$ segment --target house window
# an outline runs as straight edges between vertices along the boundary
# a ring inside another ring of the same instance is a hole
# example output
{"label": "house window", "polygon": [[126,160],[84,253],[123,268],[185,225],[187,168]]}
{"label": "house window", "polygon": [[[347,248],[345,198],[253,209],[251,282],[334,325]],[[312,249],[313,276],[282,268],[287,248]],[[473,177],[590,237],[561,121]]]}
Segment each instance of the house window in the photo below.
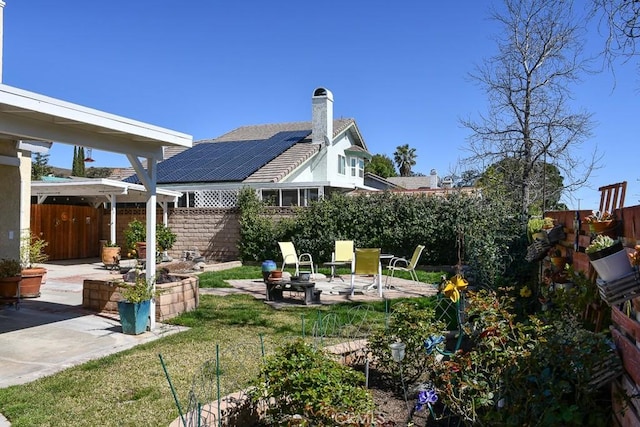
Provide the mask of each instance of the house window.
{"label": "house window", "polygon": [[269,206],[279,206],[279,191],[277,190],[262,190],[262,199],[265,204]]}
{"label": "house window", "polygon": [[361,178],[365,177],[364,176],[364,159],[359,159],[358,162],[358,176]]}
{"label": "house window", "polygon": [[352,157],[351,159],[350,157],[351,169],[351,176],[353,177],[357,176],[357,161],[358,159],[354,157]]}
{"label": "house window", "polygon": [[309,189],[303,189],[301,190],[302,194],[301,206],[308,206],[310,205],[312,201],[317,201],[319,198],[318,193],[318,189],[316,188],[311,188]]}
{"label": "house window", "polygon": [[292,189],[294,190],[281,190],[282,198],[282,202],[281,206],[299,206],[298,194],[298,190],[296,189]]}
{"label": "house window", "polygon": [[338,156],[338,173],[342,175],[345,175],[346,173],[346,160],[345,156],[339,155]]}

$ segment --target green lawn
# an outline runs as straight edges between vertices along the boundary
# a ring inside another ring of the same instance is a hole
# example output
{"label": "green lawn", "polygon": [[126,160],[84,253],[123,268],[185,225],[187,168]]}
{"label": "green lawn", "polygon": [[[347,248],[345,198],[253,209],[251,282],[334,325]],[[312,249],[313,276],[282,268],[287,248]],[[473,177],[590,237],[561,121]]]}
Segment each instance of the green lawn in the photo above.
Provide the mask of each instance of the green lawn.
{"label": "green lawn", "polygon": [[[248,295],[232,295],[223,297],[202,295],[198,309],[174,319],[172,323],[188,326],[190,330],[163,338],[114,355],[71,368],[51,376],[23,385],[0,389],[0,412],[8,417],[13,427],[28,426],[156,426],[167,425],[179,415],[158,355],[162,355],[180,401],[185,406],[194,375],[204,362],[215,358],[217,344],[220,354],[220,364],[223,369],[221,384],[224,394],[242,389],[258,372],[262,349],[260,336],[263,336],[265,351],[270,352],[285,341],[305,334],[309,340],[313,322],[328,310],[336,311],[339,317],[344,317],[353,304],[348,303],[314,309],[299,307],[277,310]],[[260,267],[241,267],[226,271],[203,274],[209,283],[224,283],[224,279],[261,277]],[[368,304],[371,308],[371,324],[384,327],[385,305],[382,301]]]}

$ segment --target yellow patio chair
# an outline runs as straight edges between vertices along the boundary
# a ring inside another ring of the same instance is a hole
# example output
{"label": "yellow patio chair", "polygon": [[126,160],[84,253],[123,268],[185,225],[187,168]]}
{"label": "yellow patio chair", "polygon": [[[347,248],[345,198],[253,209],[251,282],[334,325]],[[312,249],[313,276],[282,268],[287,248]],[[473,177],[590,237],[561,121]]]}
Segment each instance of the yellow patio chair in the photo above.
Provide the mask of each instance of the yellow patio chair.
{"label": "yellow patio chair", "polygon": [[315,277],[314,267],[311,254],[307,253],[298,254],[294,245],[293,242],[278,242],[283,259],[282,267],[281,270],[284,271],[286,265],[295,265],[295,276],[299,276],[299,272],[300,266],[309,266],[311,273],[311,278]]}
{"label": "yellow patio chair", "polygon": [[331,262],[324,263],[325,266],[331,266],[331,273],[329,281],[336,277],[338,277],[344,281],[342,277],[336,274],[336,266],[342,266],[351,265],[353,257],[354,249],[354,242],[351,240],[339,240],[335,242],[334,252],[333,250],[332,254],[332,258]]}
{"label": "yellow patio chair", "polygon": [[380,248],[356,248],[352,262],[351,285],[351,295],[353,296],[355,288],[355,275],[371,275],[377,277],[378,285],[380,287]]}
{"label": "yellow patio chair", "polygon": [[389,279],[393,277],[396,271],[404,271],[409,272],[411,277],[414,282],[419,282],[415,269],[422,253],[425,247],[424,245],[418,245],[415,249],[410,261],[404,258],[398,257],[392,258],[389,264],[388,269],[389,273],[386,278],[385,283],[386,288],[390,288]]}

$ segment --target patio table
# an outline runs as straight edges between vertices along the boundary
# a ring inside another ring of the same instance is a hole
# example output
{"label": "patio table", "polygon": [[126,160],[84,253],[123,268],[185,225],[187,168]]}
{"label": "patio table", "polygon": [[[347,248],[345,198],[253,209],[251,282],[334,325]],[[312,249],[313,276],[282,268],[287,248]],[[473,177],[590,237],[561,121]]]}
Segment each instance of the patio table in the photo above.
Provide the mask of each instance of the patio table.
{"label": "patio table", "polygon": [[277,280],[268,280],[266,283],[266,293],[267,301],[283,301],[283,292],[287,291],[292,292],[304,293],[304,301],[305,305],[320,303],[320,295],[322,291],[315,289],[315,282],[305,281]]}

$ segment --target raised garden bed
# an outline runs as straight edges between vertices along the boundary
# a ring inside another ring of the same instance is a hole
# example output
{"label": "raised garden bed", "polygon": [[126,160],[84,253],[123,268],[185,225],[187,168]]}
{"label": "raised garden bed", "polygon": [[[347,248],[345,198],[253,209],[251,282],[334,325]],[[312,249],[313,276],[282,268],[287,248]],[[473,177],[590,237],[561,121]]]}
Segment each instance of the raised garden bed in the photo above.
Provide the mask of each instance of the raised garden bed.
{"label": "raised garden bed", "polygon": [[[156,284],[156,288],[161,292],[156,301],[156,321],[161,322],[172,318],[182,313],[193,310],[199,306],[199,280],[197,276],[185,275],[171,275],[169,282]],[[117,304],[122,298],[120,294],[122,281],[85,279],[83,283],[83,308],[94,311],[118,314]]]}

